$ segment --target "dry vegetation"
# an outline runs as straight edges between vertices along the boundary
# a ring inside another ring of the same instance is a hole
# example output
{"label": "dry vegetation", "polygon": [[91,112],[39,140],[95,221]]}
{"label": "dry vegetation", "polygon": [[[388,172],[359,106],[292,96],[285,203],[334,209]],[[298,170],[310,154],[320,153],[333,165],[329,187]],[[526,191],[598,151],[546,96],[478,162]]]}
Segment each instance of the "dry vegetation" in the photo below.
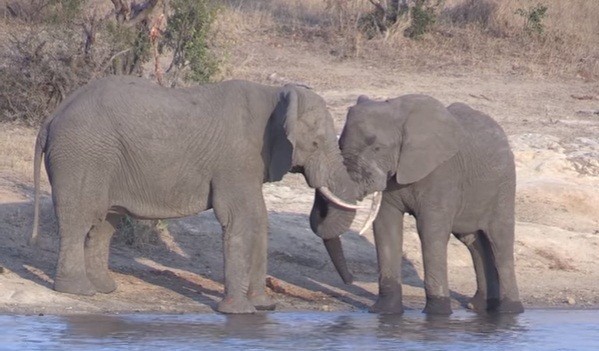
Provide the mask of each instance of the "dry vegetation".
{"label": "dry vegetation", "polygon": [[[288,0],[270,1],[266,0],[252,1],[229,0],[219,19],[219,29],[226,32],[227,38],[234,41],[242,40],[247,32],[261,32],[267,36],[279,36],[295,41],[320,45],[321,50],[342,59],[358,58],[381,65],[392,65],[403,69],[452,67],[510,70],[525,74],[580,76],[588,81],[599,78],[599,2],[591,0],[561,0],[547,1],[513,0],[446,0],[442,8],[438,9],[437,20],[431,31],[417,40],[410,39],[404,35],[405,29],[411,25],[409,18],[402,19],[385,31],[371,37],[359,29],[361,19],[374,9],[369,0],[316,0],[294,1]],[[541,34],[527,30],[526,17],[517,13],[518,9],[527,11],[540,5],[547,5],[547,13],[539,20],[544,27]]]}
{"label": "dry vegetation", "polygon": [[[466,70],[478,69],[529,75],[576,76],[591,82],[599,77],[599,2],[591,0],[544,0],[406,0],[401,2],[413,5],[419,1],[430,9],[431,22],[423,24],[410,15],[402,15],[393,23],[380,24],[380,13],[373,4],[387,4],[386,0],[258,0],[254,1],[230,0],[219,2],[219,12],[210,32],[198,38],[207,43],[209,51],[188,42],[183,44],[195,50],[194,56],[180,57],[181,48],[172,47],[181,41],[171,35],[172,31],[160,16],[170,13],[166,4],[182,3],[175,0],[147,0],[135,5],[154,4],[154,8],[144,21],[139,21],[132,10],[125,21],[119,19],[118,12],[109,1],[71,0],[67,1],[37,0],[26,2],[2,0],[0,4],[0,26],[2,53],[0,57],[0,121],[15,121],[35,126],[71,91],[93,78],[113,73],[144,75],[160,80],[164,71],[168,73],[174,62],[196,65],[196,80],[217,80],[231,76],[228,59],[231,47],[249,40],[269,41],[278,39],[309,46],[311,50],[343,60],[367,61],[369,65],[386,66],[406,71],[417,69]],[[151,33],[162,33],[158,40],[166,39],[150,48]],[[169,79],[171,85],[179,83],[179,71],[175,70]],[[414,28],[422,28],[423,34],[413,38]],[[547,12],[533,14],[545,6]],[[210,14],[200,21],[212,21]]]}

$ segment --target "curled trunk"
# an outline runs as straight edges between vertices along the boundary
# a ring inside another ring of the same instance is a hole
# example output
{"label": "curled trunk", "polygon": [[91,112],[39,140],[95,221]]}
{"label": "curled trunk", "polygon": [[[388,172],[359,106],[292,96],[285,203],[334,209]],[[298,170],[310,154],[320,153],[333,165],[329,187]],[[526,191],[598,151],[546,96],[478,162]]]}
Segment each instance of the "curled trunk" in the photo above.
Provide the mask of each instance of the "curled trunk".
{"label": "curled trunk", "polygon": [[[315,197],[310,217],[310,224],[313,232],[322,238],[328,253],[338,273],[346,284],[351,284],[353,280],[352,274],[348,270],[339,236],[348,230],[355,216],[356,211],[342,207],[330,202],[319,190],[315,190]],[[330,184],[330,191],[337,197],[346,202],[355,202],[356,198],[356,189],[355,184],[351,182],[348,174],[344,167],[338,169],[333,175],[334,183]]]}

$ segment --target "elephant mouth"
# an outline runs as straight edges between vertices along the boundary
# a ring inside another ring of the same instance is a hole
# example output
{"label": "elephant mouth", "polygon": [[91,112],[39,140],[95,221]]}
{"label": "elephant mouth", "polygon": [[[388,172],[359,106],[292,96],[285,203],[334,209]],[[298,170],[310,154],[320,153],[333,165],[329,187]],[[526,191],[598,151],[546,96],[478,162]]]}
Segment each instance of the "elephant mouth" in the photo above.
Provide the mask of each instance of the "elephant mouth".
{"label": "elephant mouth", "polygon": [[305,172],[305,170],[303,166],[296,166],[298,165],[294,166],[289,170],[289,173],[299,173],[304,174]]}

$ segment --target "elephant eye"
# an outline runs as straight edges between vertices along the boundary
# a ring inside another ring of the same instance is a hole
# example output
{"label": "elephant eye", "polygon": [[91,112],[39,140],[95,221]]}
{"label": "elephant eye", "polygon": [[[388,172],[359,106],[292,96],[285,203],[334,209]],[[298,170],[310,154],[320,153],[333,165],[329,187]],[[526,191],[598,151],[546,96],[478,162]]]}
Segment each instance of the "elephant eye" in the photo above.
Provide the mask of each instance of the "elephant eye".
{"label": "elephant eye", "polygon": [[375,153],[376,152],[380,151],[380,147],[376,146],[374,149]]}

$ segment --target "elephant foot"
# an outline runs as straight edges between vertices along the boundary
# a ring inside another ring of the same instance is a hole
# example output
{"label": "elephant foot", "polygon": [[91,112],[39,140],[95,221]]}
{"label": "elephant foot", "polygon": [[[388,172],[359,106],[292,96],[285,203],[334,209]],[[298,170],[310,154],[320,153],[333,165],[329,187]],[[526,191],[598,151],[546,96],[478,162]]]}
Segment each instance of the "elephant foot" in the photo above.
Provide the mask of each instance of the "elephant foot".
{"label": "elephant foot", "polygon": [[88,277],[91,282],[95,288],[97,292],[107,294],[112,292],[116,290],[117,286],[115,280],[110,276],[108,272],[106,272],[103,274],[94,274],[88,272]]}
{"label": "elephant foot", "polygon": [[256,294],[250,293],[249,295],[249,299],[251,303],[256,309],[257,310],[261,310],[270,311],[275,310],[276,306],[276,301],[265,293],[260,294]]}
{"label": "elephant foot", "polygon": [[494,298],[492,299],[487,299],[484,293],[477,291],[475,295],[472,298],[467,305],[467,308],[476,312],[481,313],[486,312],[486,311],[495,307],[499,304],[499,300]]}
{"label": "elephant foot", "polygon": [[427,296],[426,303],[423,313],[429,314],[440,315],[448,315],[452,314],[450,299],[449,297]]}
{"label": "elephant foot", "polygon": [[387,297],[383,297],[379,296],[376,302],[369,309],[369,313],[388,314],[403,314],[404,312],[402,301],[402,297],[393,297],[395,296]]}
{"label": "elephant foot", "polygon": [[516,314],[525,312],[522,303],[519,301],[514,301],[507,298],[506,298],[502,300],[501,300],[496,308],[491,310],[491,311],[499,313],[512,314]]}
{"label": "elephant foot", "polygon": [[225,296],[217,305],[216,310],[221,313],[228,314],[249,314],[254,313],[257,311],[253,304],[245,297],[241,298],[242,297],[232,298],[234,297]]}
{"label": "elephant foot", "polygon": [[59,292],[73,294],[77,295],[92,296],[96,294],[96,290],[90,281],[85,276],[81,279],[73,279],[55,278],[54,285],[54,290]]}

